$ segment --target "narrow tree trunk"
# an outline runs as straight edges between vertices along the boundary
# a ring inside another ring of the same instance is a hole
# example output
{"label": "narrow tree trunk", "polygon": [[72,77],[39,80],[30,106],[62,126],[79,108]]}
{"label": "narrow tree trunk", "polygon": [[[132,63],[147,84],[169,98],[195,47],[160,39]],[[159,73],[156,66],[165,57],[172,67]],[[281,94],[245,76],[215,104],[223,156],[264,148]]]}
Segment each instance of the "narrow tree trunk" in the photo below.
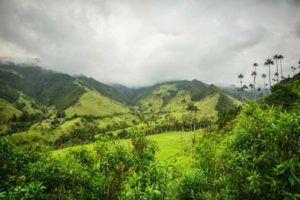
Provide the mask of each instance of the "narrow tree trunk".
{"label": "narrow tree trunk", "polygon": [[254,76],[254,101],[256,102],[257,101],[256,88],[256,76]]}
{"label": "narrow tree trunk", "polygon": [[268,66],[269,68],[269,87],[271,90],[271,78],[270,65]]}
{"label": "narrow tree trunk", "polygon": [[243,100],[243,93],[242,84],[242,80],[241,78],[240,85],[240,90],[241,96],[241,100]]}
{"label": "narrow tree trunk", "polygon": [[265,82],[265,78],[263,78],[264,80],[264,94],[266,90],[265,85],[266,85]]}
{"label": "narrow tree trunk", "polygon": [[280,62],[281,74],[281,80],[283,76],[282,67],[282,60],[280,58]]}
{"label": "narrow tree trunk", "polygon": [[278,60],[276,58],[275,62],[276,64],[277,78],[277,84],[279,81],[279,75],[278,64]]}

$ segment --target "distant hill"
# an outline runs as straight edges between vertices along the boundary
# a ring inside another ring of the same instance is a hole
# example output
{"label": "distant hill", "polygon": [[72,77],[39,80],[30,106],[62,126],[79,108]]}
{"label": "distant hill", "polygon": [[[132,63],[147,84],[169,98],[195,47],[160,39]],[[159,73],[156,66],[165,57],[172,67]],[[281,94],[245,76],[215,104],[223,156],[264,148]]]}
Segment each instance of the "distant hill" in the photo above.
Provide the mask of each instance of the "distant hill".
{"label": "distant hill", "polygon": [[[241,100],[242,99],[240,91],[238,90],[241,88],[234,85],[230,85],[228,86],[219,86],[219,88],[220,88],[233,97],[239,100]],[[243,93],[243,98],[252,99],[253,99],[253,94],[248,90],[244,90]]]}
{"label": "distant hill", "polygon": [[200,119],[204,119],[209,118],[212,120],[217,118],[218,112],[224,112],[225,110],[229,110],[237,106],[241,105],[241,102],[234,98],[229,95],[225,92],[213,85],[208,85],[197,80],[191,81],[175,81],[163,83],[158,84],[148,89],[142,94],[137,98],[136,109],[141,111],[145,114],[153,118],[152,114],[156,115],[154,117],[161,119],[166,117],[171,114],[177,120],[181,121],[187,115],[189,115],[187,108],[190,103],[193,103],[199,110],[197,113],[197,117]]}
{"label": "distant hill", "polygon": [[[84,76],[73,76],[44,69],[38,66],[8,63],[0,63],[0,115],[1,119],[0,128],[0,133],[4,135],[13,134],[11,140],[16,144],[29,148],[33,145],[44,146],[52,148],[59,148],[70,145],[94,141],[97,135],[107,134],[111,137],[128,137],[127,129],[136,128],[148,134],[158,133],[169,130],[190,130],[209,125],[218,119],[219,114],[243,104],[227,91],[213,85],[209,85],[197,80],[189,81],[185,80],[165,82],[146,87],[136,88],[130,88],[120,85],[108,85]],[[197,108],[196,114],[187,109],[191,104]]]}
{"label": "distant hill", "polygon": [[152,86],[139,88],[130,88],[120,85],[108,85],[100,82],[94,79],[83,76],[72,76],[44,69],[40,67],[36,66],[8,63],[0,63],[0,97],[16,107],[18,103],[23,102],[22,112],[26,109],[33,112],[41,107],[54,107],[56,110],[65,111],[67,116],[76,115],[107,116],[111,115],[129,113],[132,108],[139,112],[150,113],[186,113],[184,106],[180,101],[193,102],[200,105],[202,101],[207,101],[211,98],[212,102],[210,107],[201,105],[201,112],[205,113],[205,109],[218,111],[229,109],[237,105],[239,101],[230,92],[221,89],[213,85],[209,85],[197,80],[187,81],[188,80],[176,81],[170,81],[156,84]]}
{"label": "distant hill", "polygon": [[121,103],[104,96],[94,91],[91,91],[84,93],[75,104],[69,107],[65,110],[67,116],[71,116],[76,114],[79,116],[89,115],[94,116],[110,116],[118,114],[122,114],[129,113],[130,109],[125,105]]}
{"label": "distant hill", "polygon": [[132,105],[134,104],[133,98],[139,93],[140,89],[135,89],[120,85],[108,85],[100,82],[92,78],[90,78],[83,76],[78,76],[77,78],[84,83],[90,87],[94,89],[103,95],[117,101],[121,102],[125,104]]}
{"label": "distant hill", "polygon": [[76,99],[80,97],[84,92],[84,88],[80,87],[75,81],[76,79],[68,75],[46,70],[36,66],[18,65],[12,63],[8,64],[2,63],[0,66],[0,97],[12,103],[16,102],[22,93],[31,98],[44,105],[49,106],[54,106],[59,109],[64,109],[74,103]]}

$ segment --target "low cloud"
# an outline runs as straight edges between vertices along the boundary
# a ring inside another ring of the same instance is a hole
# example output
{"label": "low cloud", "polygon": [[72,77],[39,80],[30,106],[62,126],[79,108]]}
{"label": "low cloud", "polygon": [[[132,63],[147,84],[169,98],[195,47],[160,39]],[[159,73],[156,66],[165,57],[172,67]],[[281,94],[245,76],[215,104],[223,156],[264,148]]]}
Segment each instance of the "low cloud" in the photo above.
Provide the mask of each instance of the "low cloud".
{"label": "low cloud", "polygon": [[[277,1],[265,0],[247,0],[243,1],[231,0],[225,2],[220,0],[193,0],[141,1],[137,0],[85,1],[76,0],[46,1],[30,0],[26,1],[16,0],[0,0],[0,57],[37,57],[41,60],[41,64],[47,68],[62,72],[73,74],[85,74],[105,83],[118,83],[130,86],[143,86],[166,80],[183,79],[198,79],[208,83],[225,84],[238,83],[237,76],[241,72],[247,77],[245,81],[251,81],[252,62],[258,62],[261,66],[258,70],[260,74],[267,70],[263,66],[263,61],[277,52],[285,56],[284,65],[289,66],[298,61],[300,53],[299,21],[295,20],[300,18],[300,4],[298,0]],[[290,73],[287,66],[284,74]]]}

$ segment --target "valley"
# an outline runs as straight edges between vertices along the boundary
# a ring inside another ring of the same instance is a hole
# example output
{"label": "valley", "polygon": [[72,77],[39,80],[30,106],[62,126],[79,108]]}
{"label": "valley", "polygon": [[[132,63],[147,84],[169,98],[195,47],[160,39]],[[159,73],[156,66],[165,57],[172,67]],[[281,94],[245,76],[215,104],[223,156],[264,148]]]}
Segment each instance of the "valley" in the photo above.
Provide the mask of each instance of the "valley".
{"label": "valley", "polygon": [[[3,88],[0,96],[3,106],[3,112],[7,117],[3,119],[1,133],[5,135],[10,134],[13,142],[19,146],[30,147],[38,147],[54,149],[97,141],[98,137],[107,136],[114,138],[128,138],[130,134],[130,129],[134,128],[148,135],[171,131],[189,131],[207,127],[216,122],[220,113],[242,106],[242,102],[220,88],[213,85],[208,85],[197,80],[187,81],[173,81],[162,83],[147,87],[131,89],[124,86],[116,86],[106,85],[90,78],[84,77],[74,77],[33,66],[9,65],[2,64],[0,68],[2,73],[0,79]],[[76,131],[81,133],[73,138]],[[196,110],[188,109],[192,105]]]}
{"label": "valley", "polygon": [[[188,80],[168,81],[141,88],[130,88],[119,85],[109,85],[84,76],[72,76],[45,69],[35,65],[7,63],[0,63],[0,160],[0,198],[9,199],[21,199],[25,196],[31,199],[134,199],[195,199],[298,199],[300,192],[299,169],[300,125],[300,72],[291,77],[283,79],[271,87],[271,94],[266,90],[256,95],[260,90],[234,87],[218,87],[212,84],[206,84],[198,80]],[[271,186],[272,192],[262,192],[269,190]]]}

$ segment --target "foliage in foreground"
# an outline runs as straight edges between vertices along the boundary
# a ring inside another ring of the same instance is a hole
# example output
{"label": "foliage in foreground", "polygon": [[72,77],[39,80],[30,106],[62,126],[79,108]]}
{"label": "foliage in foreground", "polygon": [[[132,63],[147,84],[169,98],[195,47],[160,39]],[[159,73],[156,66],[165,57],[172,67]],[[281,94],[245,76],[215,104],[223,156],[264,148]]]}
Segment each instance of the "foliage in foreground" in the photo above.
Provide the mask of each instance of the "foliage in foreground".
{"label": "foliage in foreground", "polygon": [[170,196],[171,186],[171,182],[175,177],[176,173],[174,168],[157,162],[154,157],[156,149],[155,145],[146,140],[143,134],[135,133],[132,140],[133,148],[130,150],[110,141],[104,141],[99,143],[94,152],[90,152],[84,149],[75,150],[62,157],[48,157],[47,154],[34,154],[20,150],[5,140],[0,140],[0,156],[1,162],[0,167],[1,171],[0,178],[0,198],[7,199],[165,199]]}
{"label": "foliage in foreground", "polygon": [[211,135],[203,139],[198,149],[198,161],[196,169],[193,173],[186,176],[181,183],[180,192],[180,199],[300,199],[300,118],[297,114],[280,111],[274,108],[262,108],[253,105],[246,108],[238,118],[237,123],[230,135],[223,139],[224,135]]}
{"label": "foliage in foreground", "polygon": [[90,152],[84,149],[74,150],[62,157],[49,157],[43,153],[39,154],[20,150],[5,140],[0,140],[0,198],[9,199],[300,199],[300,116],[293,112],[287,112],[280,109],[264,106],[250,105],[242,110],[235,120],[222,123],[223,129],[215,132],[208,132],[202,136],[195,155],[196,159],[194,170],[181,177],[174,167],[155,161],[156,146],[146,139],[144,135],[140,133],[133,134],[132,140],[132,149],[126,148],[111,140],[104,140],[98,144],[94,151]]}

